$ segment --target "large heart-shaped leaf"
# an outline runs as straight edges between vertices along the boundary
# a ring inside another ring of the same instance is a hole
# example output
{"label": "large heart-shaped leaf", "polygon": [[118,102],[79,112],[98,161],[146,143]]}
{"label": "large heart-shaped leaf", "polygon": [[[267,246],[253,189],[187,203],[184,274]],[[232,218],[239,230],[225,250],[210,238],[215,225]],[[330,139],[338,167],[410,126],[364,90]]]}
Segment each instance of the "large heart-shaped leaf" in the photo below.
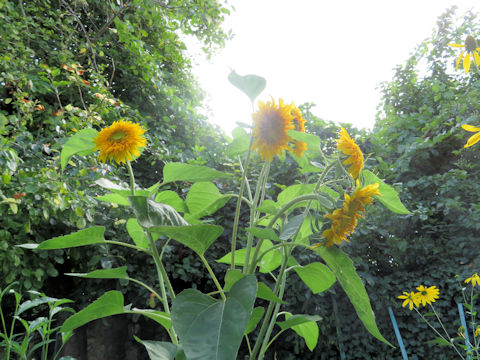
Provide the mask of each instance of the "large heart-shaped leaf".
{"label": "large heart-shaped leaf", "polygon": [[155,226],[184,226],[188,224],[178,212],[172,207],[170,205],[158,203],[144,196],[129,196],[128,198],[135,213],[138,222],[143,228],[149,229]]}
{"label": "large heart-shaped leaf", "polygon": [[35,249],[48,250],[69,248],[83,246],[100,243],[105,243],[104,235],[105,227],[101,226],[95,226],[90,228],[84,229],[71,234],[53,238],[45,241],[39,244],[27,244],[17,245],[20,247],[31,249]]}
{"label": "large heart-shaped leaf", "polygon": [[381,196],[375,196],[382,204],[390,210],[395,213],[402,214],[412,214],[403,204],[400,199],[397,192],[393,189],[390,185],[386,184],[374,174],[367,170],[362,171],[362,175],[365,185],[378,183]]}
{"label": "large heart-shaped leaf", "polygon": [[177,226],[155,226],[150,228],[151,233],[156,237],[162,235],[166,236],[183,244],[191,249],[199,255],[202,256],[209,247],[223,232],[223,228],[219,226],[207,224],[197,224],[199,225]]}
{"label": "large heart-shaped leaf", "polygon": [[183,199],[181,199],[177,193],[173,191],[169,190],[168,190],[160,192],[156,196],[155,200],[158,204],[159,203],[167,204],[171,206],[177,211],[182,213],[186,212],[186,207]]}
{"label": "large heart-shaped leaf", "polygon": [[185,201],[188,211],[188,216],[185,215],[187,219],[191,216],[192,218],[197,219],[214,213],[219,209],[224,206],[233,195],[222,195],[214,184],[210,182],[198,182],[191,187],[186,197],[186,201]]}
{"label": "large heart-shaped leaf", "polygon": [[187,360],[235,360],[246,328],[251,316],[257,290],[257,283],[254,275],[249,275],[236,282],[228,294],[225,301],[219,301],[196,290],[190,289],[183,291],[174,299],[171,312],[173,326],[181,341]]}
{"label": "large heart-shaped leaf", "polygon": [[381,334],[378,329],[368,295],[363,284],[354,267],[353,263],[348,256],[339,249],[333,246],[329,248],[322,246],[314,249],[324,260],[335,275],[340,284],[349,298],[356,311],[358,316],[370,333],[379,340],[393,347]]}
{"label": "large heart-shaped leaf", "polygon": [[329,268],[323,264],[318,262],[313,262],[305,266],[300,266],[293,268],[296,272],[303,281],[311,290],[315,294],[321,293],[331,287],[335,283],[336,279],[335,275],[331,272]]}
{"label": "large heart-shaped leaf", "polygon": [[89,128],[79,131],[68,139],[64,145],[62,149],[60,157],[61,161],[61,168],[63,172],[68,162],[72,156],[76,154],[85,155],[92,152],[96,145],[93,140],[97,134],[96,130]]}
{"label": "large heart-shaped leaf", "polygon": [[210,168],[202,166],[182,163],[168,163],[164,166],[163,173],[164,178],[163,183],[166,183],[178,181],[198,182],[203,181],[210,181],[215,179],[224,178],[228,178],[232,176],[230,174],[226,174]]}
{"label": "large heart-shaped leaf", "polygon": [[289,313],[285,313],[286,321],[276,323],[284,330],[290,328],[296,332],[300,336],[304,339],[306,344],[310,351],[314,350],[318,342],[319,330],[317,323],[321,318],[315,315],[293,315],[293,316]]}
{"label": "large heart-shaped leaf", "polygon": [[266,80],[260,76],[254,75],[249,75],[241,76],[237,74],[233,69],[228,77],[229,82],[239,89],[250,98],[251,102],[253,103],[258,95],[265,89],[266,85]]}
{"label": "large heart-shaped leaf", "polygon": [[135,340],[144,345],[151,360],[174,360],[178,350],[178,348],[176,344],[160,341],[156,341],[142,340],[135,336],[134,335]]}
{"label": "large heart-shaped leaf", "polygon": [[143,249],[145,249],[149,246],[147,238],[144,229],[143,229],[135,218],[131,218],[127,221],[126,225],[127,231],[134,242],[137,246]]}

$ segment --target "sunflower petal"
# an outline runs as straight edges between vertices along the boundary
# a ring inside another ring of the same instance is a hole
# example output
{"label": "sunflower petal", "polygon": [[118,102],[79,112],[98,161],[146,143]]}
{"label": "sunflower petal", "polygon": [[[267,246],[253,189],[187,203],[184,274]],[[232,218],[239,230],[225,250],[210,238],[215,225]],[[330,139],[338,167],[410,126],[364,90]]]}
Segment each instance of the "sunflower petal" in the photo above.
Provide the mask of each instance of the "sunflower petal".
{"label": "sunflower petal", "polygon": [[478,66],[480,65],[480,56],[478,52],[476,51],[473,52],[475,64]]}
{"label": "sunflower petal", "polygon": [[471,54],[467,53],[463,60],[463,65],[465,73],[467,73],[468,75],[469,71],[471,62],[470,61],[470,55]]}
{"label": "sunflower petal", "polygon": [[475,144],[479,141],[480,141],[480,132],[479,132],[469,138],[467,142],[464,146],[466,148],[471,146]]}
{"label": "sunflower petal", "polygon": [[465,130],[471,132],[476,132],[480,131],[480,127],[476,127],[471,125],[465,124],[463,124],[462,127]]}
{"label": "sunflower petal", "polygon": [[463,51],[459,56],[457,59],[456,64],[456,68],[458,71],[459,65],[465,53],[465,51]]}
{"label": "sunflower petal", "polygon": [[455,47],[465,47],[465,45],[463,44],[448,44],[448,46]]}

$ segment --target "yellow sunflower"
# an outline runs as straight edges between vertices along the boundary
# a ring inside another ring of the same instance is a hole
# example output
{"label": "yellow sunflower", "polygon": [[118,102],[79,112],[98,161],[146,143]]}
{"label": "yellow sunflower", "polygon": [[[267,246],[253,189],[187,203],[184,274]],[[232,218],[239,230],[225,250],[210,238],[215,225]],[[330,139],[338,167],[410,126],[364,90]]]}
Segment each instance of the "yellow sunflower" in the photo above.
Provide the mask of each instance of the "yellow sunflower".
{"label": "yellow sunflower", "polygon": [[323,232],[322,235],[326,240],[325,245],[328,247],[334,244],[338,245],[345,241],[349,241],[348,238],[353,232],[357,224],[357,219],[365,215],[365,205],[372,203],[372,195],[381,195],[378,189],[379,183],[371,184],[361,188],[357,179],[357,188],[351,197],[345,193],[345,200],[342,208],[334,210],[332,214],[327,214],[326,217],[332,220],[331,227]]}
{"label": "yellow sunflower", "polygon": [[292,121],[295,117],[292,113],[293,108],[293,104],[285,105],[281,98],[278,107],[273,99],[265,103],[260,100],[258,104],[259,110],[252,115],[254,127],[252,131],[253,140],[252,149],[257,151],[261,155],[262,159],[272,161],[274,156],[281,153],[283,148],[292,151],[288,144],[291,139],[287,134],[288,130],[293,130],[295,126]]}
{"label": "yellow sunflower", "polygon": [[466,283],[471,283],[474,288],[477,284],[480,286],[480,278],[477,273],[476,273],[471,276],[471,277],[466,279],[465,282]]}
{"label": "yellow sunflower", "polygon": [[359,147],[349,135],[346,130],[342,127],[339,134],[339,139],[337,139],[337,148],[341,151],[349,157],[342,163],[346,165],[350,165],[348,171],[355,180],[364,167],[364,159],[363,154]]}
{"label": "yellow sunflower", "polygon": [[110,126],[101,130],[95,138],[94,141],[96,145],[95,150],[100,150],[99,159],[101,162],[114,161],[119,164],[123,162],[130,161],[139,156],[139,148],[146,146],[146,139],[142,136],[146,131],[139,124],[135,124],[129,121],[120,120],[115,122]]}
{"label": "yellow sunflower", "polygon": [[416,288],[418,291],[416,294],[420,304],[421,302],[424,307],[427,303],[430,304],[436,301],[439,297],[439,289],[436,288],[436,286],[432,286],[427,288],[422,285],[421,285]]}
{"label": "yellow sunflower", "polygon": [[[293,111],[294,118],[293,122],[294,122],[296,131],[303,132],[305,133],[305,125],[306,121],[305,120],[302,116],[301,111],[296,107],[294,107],[292,113]],[[304,151],[307,150],[307,144],[304,142],[296,140],[294,140],[293,149],[293,153],[299,157],[302,157]]]}
{"label": "yellow sunflower", "polygon": [[465,44],[448,44],[448,46],[465,48],[457,59],[456,64],[456,68],[458,71],[459,65],[463,57],[463,66],[465,73],[469,72],[471,61],[470,56],[472,55],[474,63],[478,66],[480,65],[480,52],[479,54],[480,49],[478,45],[477,41],[474,37],[470,35],[466,37]]}
{"label": "yellow sunflower", "polygon": [[480,326],[477,326],[476,330],[475,331],[475,337],[476,337],[480,336]]}
{"label": "yellow sunflower", "polygon": [[408,293],[409,292],[403,292],[404,295],[397,296],[399,297],[397,298],[404,300],[402,304],[402,307],[406,307],[404,306],[409,305],[409,309],[412,310],[414,306],[417,307],[419,306],[420,301],[416,293],[412,292]]}
{"label": "yellow sunflower", "polygon": [[479,141],[480,141],[480,127],[477,127],[470,125],[465,124],[461,127],[465,130],[471,132],[476,132],[476,134],[475,134],[469,138],[467,142],[464,146],[465,147],[469,147],[475,144]]}

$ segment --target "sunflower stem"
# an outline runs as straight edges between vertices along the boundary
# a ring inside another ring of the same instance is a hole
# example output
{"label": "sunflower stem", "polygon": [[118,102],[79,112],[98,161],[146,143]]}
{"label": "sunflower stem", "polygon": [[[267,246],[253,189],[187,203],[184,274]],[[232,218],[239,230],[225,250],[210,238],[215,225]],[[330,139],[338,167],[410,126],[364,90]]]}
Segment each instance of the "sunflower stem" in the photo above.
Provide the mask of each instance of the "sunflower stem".
{"label": "sunflower stem", "polygon": [[135,180],[133,170],[130,161],[127,160],[126,162],[128,171],[130,176],[130,180],[131,194],[133,196],[135,196]]}
{"label": "sunflower stem", "polygon": [[[260,196],[262,188],[265,187],[265,183],[268,176],[269,168],[269,160],[266,160],[263,166],[258,179],[257,184],[255,191],[254,198],[250,211],[250,220],[249,227],[253,227],[258,213],[257,209]],[[250,266],[250,255],[253,243],[253,234],[249,233],[248,235],[247,242],[244,265],[243,268],[243,274],[252,273],[255,268],[251,269]],[[252,265],[256,262],[252,259]],[[251,270],[249,273],[249,269]]]}
{"label": "sunflower stem", "polygon": [[235,258],[236,244],[238,229],[240,210],[246,181],[248,183],[247,176],[248,166],[250,159],[251,153],[251,149],[253,142],[253,137],[251,136],[248,150],[247,155],[245,160],[245,164],[242,170],[242,177],[240,187],[239,196],[237,200],[236,208],[234,218],[234,222],[232,231],[231,250],[231,270],[235,270]]}

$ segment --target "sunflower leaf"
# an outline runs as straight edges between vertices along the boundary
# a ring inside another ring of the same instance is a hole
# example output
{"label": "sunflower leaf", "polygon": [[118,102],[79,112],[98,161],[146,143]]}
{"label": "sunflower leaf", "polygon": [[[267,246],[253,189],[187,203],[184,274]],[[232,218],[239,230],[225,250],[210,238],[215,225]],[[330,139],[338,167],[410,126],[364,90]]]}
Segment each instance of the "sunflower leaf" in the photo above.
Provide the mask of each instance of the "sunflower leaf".
{"label": "sunflower leaf", "polygon": [[262,77],[255,75],[249,75],[241,76],[237,74],[233,69],[228,78],[229,82],[239,89],[249,97],[252,103],[253,103],[259,94],[265,89],[266,85],[266,80]]}

